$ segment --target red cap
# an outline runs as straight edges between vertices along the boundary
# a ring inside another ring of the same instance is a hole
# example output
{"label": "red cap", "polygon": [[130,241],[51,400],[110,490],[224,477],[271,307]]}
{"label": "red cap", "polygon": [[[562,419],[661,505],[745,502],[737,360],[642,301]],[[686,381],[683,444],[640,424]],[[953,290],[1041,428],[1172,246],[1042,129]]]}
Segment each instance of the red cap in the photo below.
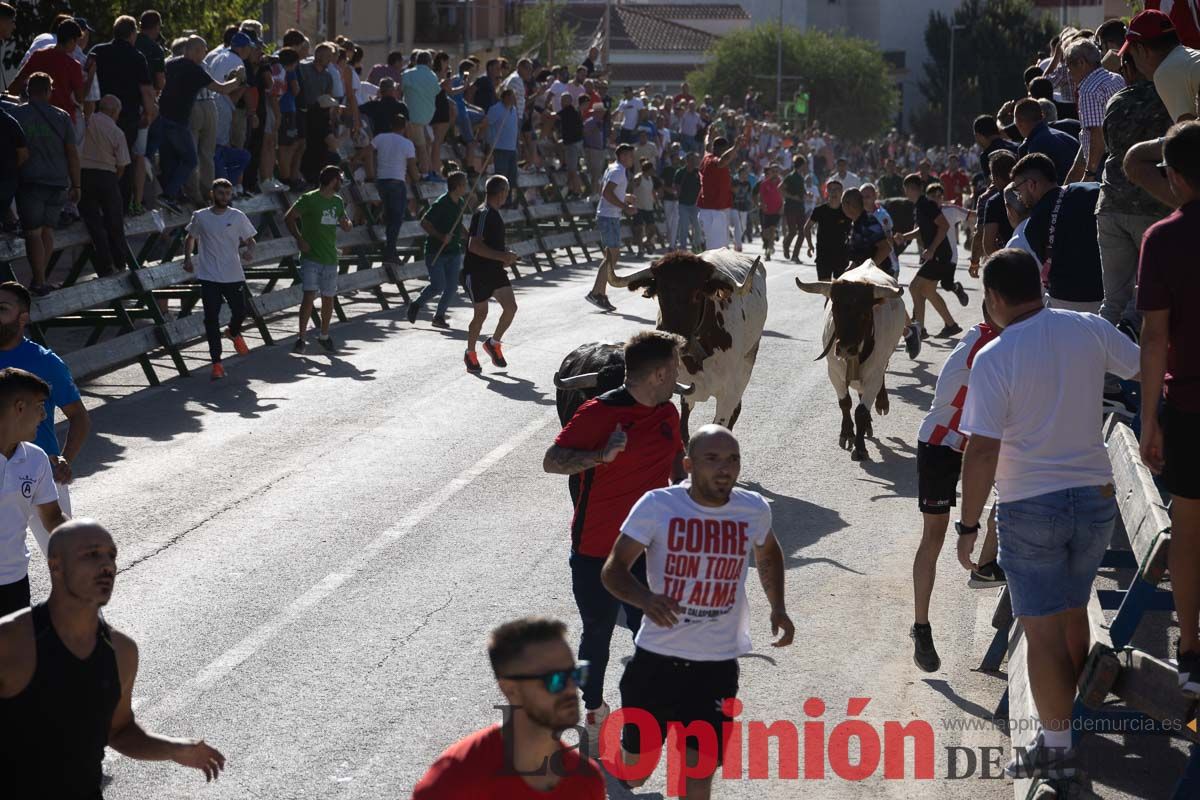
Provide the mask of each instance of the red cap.
{"label": "red cap", "polygon": [[1151,9],[1140,12],[1133,17],[1127,29],[1125,37],[1125,42],[1118,54],[1123,56],[1131,43],[1153,41],[1166,34],[1175,32],[1175,28],[1169,16],[1158,9]]}

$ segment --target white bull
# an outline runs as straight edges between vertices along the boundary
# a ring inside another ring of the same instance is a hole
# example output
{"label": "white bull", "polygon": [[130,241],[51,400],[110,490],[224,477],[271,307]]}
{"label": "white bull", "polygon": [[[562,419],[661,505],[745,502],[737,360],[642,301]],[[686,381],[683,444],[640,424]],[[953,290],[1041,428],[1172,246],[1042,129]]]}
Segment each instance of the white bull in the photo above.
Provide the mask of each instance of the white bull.
{"label": "white bull", "polygon": [[[893,277],[869,263],[846,272],[835,281],[796,282],[800,290],[824,295],[829,300],[823,328],[823,350],[819,358],[828,356],[828,373],[843,414],[839,442],[843,448],[852,448],[851,458],[856,461],[866,459],[865,436],[874,436],[869,405],[873,402],[877,413],[888,414],[889,402],[884,382],[889,360],[904,330],[907,316],[902,297],[903,291]],[[859,403],[851,420],[851,388],[859,394]]]}

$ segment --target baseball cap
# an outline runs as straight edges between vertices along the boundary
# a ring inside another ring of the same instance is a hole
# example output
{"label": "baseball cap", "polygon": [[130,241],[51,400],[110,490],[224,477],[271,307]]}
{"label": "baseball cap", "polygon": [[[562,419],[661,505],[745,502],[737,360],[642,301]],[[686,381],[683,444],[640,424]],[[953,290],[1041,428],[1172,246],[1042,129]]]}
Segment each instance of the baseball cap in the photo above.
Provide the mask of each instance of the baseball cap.
{"label": "baseball cap", "polygon": [[244,32],[237,32],[232,38],[230,42],[230,48],[245,47],[251,46],[253,43],[249,35]]}
{"label": "baseball cap", "polygon": [[74,17],[74,21],[80,28],[82,32],[90,33],[94,33],[95,31],[90,25],[87,19],[83,17]]}
{"label": "baseball cap", "polygon": [[1131,43],[1153,41],[1166,34],[1175,32],[1175,28],[1169,16],[1158,9],[1149,9],[1139,13],[1132,18],[1125,35],[1125,42],[1118,54],[1123,56]]}

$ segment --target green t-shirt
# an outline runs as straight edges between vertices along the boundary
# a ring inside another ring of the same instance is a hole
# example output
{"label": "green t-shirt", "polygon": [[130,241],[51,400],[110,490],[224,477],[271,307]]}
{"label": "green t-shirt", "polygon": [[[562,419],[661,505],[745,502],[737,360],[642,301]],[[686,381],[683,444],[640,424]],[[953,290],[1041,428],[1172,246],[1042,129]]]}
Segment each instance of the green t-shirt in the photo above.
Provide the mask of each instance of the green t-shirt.
{"label": "green t-shirt", "polygon": [[431,204],[422,217],[422,221],[427,221],[435,230],[444,235],[453,230],[453,234],[443,250],[441,240],[429,235],[425,240],[424,254],[427,259],[436,256],[440,248],[442,255],[453,255],[463,252],[462,237],[461,212],[465,203],[465,198],[455,201],[451,197],[447,192],[439,197]]}
{"label": "green t-shirt", "polygon": [[301,255],[306,260],[328,265],[338,265],[338,252],[336,241],[339,220],[346,216],[345,206],[341,197],[337,195],[327,199],[317,189],[303,194],[297,201],[295,205],[299,218],[301,235],[310,246],[309,252]]}
{"label": "green t-shirt", "polygon": [[797,196],[800,199],[795,199],[785,196],[785,203],[789,206],[804,206],[806,193],[805,176],[796,172],[790,172],[784,178],[782,182],[782,188],[785,192],[789,192]]}

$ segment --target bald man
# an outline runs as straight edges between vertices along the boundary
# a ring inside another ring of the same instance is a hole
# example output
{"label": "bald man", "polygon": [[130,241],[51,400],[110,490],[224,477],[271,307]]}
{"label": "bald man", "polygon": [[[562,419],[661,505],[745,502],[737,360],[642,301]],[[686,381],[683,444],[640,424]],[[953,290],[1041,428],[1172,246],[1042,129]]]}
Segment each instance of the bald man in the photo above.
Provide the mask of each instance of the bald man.
{"label": "bald man", "polygon": [[[727,703],[738,693],[738,657],[752,650],[745,585],[751,549],[769,605],[772,636],[782,634],[772,647],[789,646],[795,630],[785,608],[783,553],[773,532],[771,508],[760,494],[735,487],[741,466],[739,442],[727,428],[708,424],[692,435],[683,465],[692,480],[645,494],[632,509],[602,571],[603,583],[614,596],[644,611],[634,654],[621,680],[622,707],[644,709],[656,719],[664,742],[669,722],[706,724],[715,736],[703,745],[690,735],[684,743],[691,768],[684,786],[669,787],[690,800],[708,800],[713,776],[724,750],[724,723],[732,720]],[[637,764],[642,750],[639,727],[628,724],[621,739],[625,764]],[[648,588],[633,576],[631,566],[645,552]],[[636,788],[644,779],[625,781]]]}
{"label": "bald man", "polygon": [[78,208],[93,243],[92,263],[98,275],[104,276],[126,268],[132,255],[126,241],[124,229],[124,207],[119,181],[130,162],[130,155],[125,134],[117,124],[122,110],[121,100],[112,94],[106,94],[98,101],[98,113],[92,115],[86,127],[80,152],[81,195]]}
{"label": "bald man", "polygon": [[152,761],[168,760],[200,770],[209,781],[217,777],[225,765],[224,755],[200,740],[172,738],[146,732],[135,720],[131,703],[138,662],[137,646],[131,639],[103,622],[99,613],[113,595],[117,549],[109,532],[93,520],[75,519],[57,527],[50,535],[48,557],[52,588],[48,601],[0,619],[0,752],[0,774],[4,775],[5,796],[73,800],[96,800],[101,797],[101,765],[106,745],[131,758]]}

